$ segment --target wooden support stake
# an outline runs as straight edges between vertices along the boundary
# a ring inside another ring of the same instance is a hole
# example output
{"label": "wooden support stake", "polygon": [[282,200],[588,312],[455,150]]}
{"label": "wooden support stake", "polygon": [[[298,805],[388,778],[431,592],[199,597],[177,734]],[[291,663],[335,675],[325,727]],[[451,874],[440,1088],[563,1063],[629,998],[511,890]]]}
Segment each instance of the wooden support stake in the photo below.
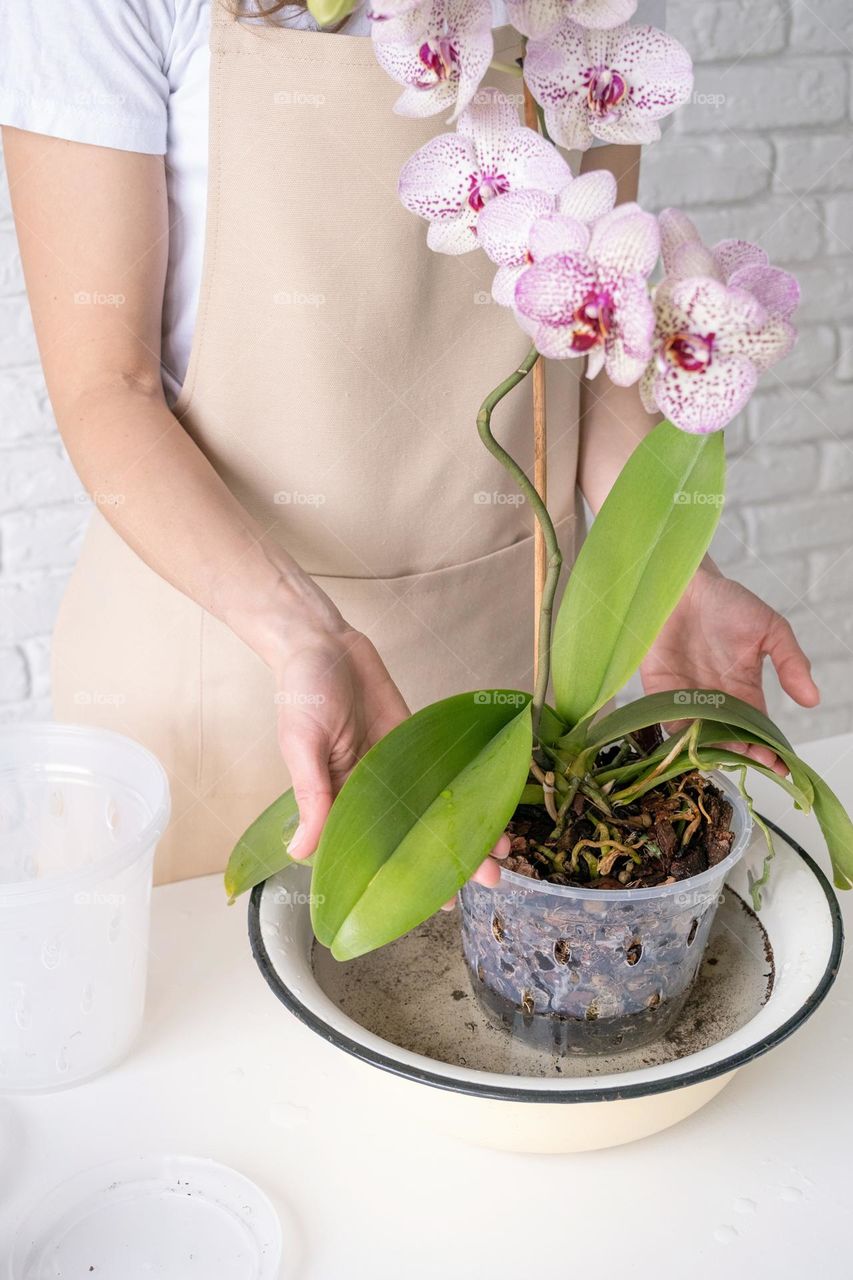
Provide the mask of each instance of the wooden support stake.
{"label": "wooden support stake", "polygon": [[[545,361],[540,357],[532,371],[534,451],[534,485],[543,502],[547,502],[547,443]],[[547,568],[545,540],[540,525],[536,522],[534,536],[534,683],[536,676],[538,652],[539,620]],[[536,104],[525,82],[524,87],[524,113],[526,126],[539,132],[539,122]]]}

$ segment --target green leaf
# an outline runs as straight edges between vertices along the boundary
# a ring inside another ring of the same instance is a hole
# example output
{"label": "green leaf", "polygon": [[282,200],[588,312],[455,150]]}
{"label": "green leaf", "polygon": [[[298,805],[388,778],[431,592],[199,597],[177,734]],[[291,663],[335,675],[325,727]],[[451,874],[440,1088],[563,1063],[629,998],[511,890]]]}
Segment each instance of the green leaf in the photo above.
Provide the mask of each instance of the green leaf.
{"label": "green leaf", "polygon": [[835,886],[840,889],[853,889],[853,823],[839,800],[832,790],[814,770],[803,762],[799,762],[812,783],[814,791],[814,812],[826,841],[832,863]]}
{"label": "green leaf", "polygon": [[566,733],[568,726],[546,702],[542,709],[537,737],[538,741],[546,745],[551,745],[562,735]]}
{"label": "green leaf", "polygon": [[[298,824],[298,810],[292,789],[284,793],[269,806],[246,830],[231,853],[224,875],[224,880],[229,903],[293,861],[287,853],[287,847]],[[311,865],[312,858],[300,860],[303,865]]]}
{"label": "green leaf", "polygon": [[555,623],[552,651],[552,676],[558,713],[572,725],[598,709],[631,678],[680,598],[706,552],[719,519],[724,492],[725,460],[722,433],[694,437],[663,421],[641,442],[620,474],[592,526],[572,570]]}
{"label": "green leaf", "polygon": [[[753,733],[763,742],[777,750],[780,755],[794,752],[791,744],[779,728],[759,710],[732,695],[715,690],[679,689],[659,692],[639,698],[587,725],[583,743],[584,752],[596,752],[606,745],[621,740],[625,735],[654,724],[680,720],[699,720],[726,724],[743,731]],[[576,736],[570,733],[558,741],[558,747]]]}
{"label": "green leaf", "polygon": [[483,691],[454,696],[424,708],[386,735],[359,761],[336,799],[317,850],[312,885],[312,921],[317,938],[339,959],[349,959],[392,941],[430,916],[472,875],[504,830],[526,783],[532,748],[530,695],[511,691]]}

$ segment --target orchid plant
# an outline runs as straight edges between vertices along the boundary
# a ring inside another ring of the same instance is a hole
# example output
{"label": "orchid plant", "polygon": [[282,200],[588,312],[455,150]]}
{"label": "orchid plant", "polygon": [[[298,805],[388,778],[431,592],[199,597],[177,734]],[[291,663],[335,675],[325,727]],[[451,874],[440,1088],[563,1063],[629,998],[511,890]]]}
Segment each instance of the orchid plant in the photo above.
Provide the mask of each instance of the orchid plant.
{"label": "orchid plant", "polygon": [[[629,25],[638,0],[506,0],[506,13],[525,41],[519,72],[540,127],[523,126],[515,106],[483,82],[492,63],[491,0],[368,0],[377,62],[403,87],[394,110],[412,118],[448,112],[452,130],[436,135],[409,159],[399,178],[403,206],[428,222],[429,249],[451,255],[483,251],[495,266],[492,294],[532,340],[528,357],[485,397],[476,422],[483,443],[517,482],[538,523],[547,569],[539,595],[535,690],[480,690],[428,705],[392,731],[357,764],[335,801],[313,861],[312,919],[316,935],[341,960],[380,947],[420,923],[458,890],[493,847],[520,803],[542,805],[558,833],[579,792],[602,821],[656,785],[698,768],[747,769],[732,743],[768,746],[788,767],[787,777],[749,761],[786,789],[798,808],[814,810],[827,841],[838,888],[853,887],[853,825],[835,796],[764,713],[721,691],[683,690],[654,694],[602,715],[605,706],[637,669],[705,556],[720,515],[726,468],[721,430],[744,408],[761,375],[792,349],[798,286],[793,276],[770,265],[762,248],[738,239],[706,247],[689,218],[674,209],[655,217],[632,202],[617,205],[615,178],[604,170],[575,177],[558,147],[584,151],[596,141],[643,145],[660,137],[660,121],[691,95],[692,61],[676,40],[650,27]],[[637,386],[646,409],[666,416],[630,457],[591,528],[554,614],[563,561],[553,522],[536,486],[491,433],[493,409],[544,359],[584,361],[588,378],[603,370],[614,385]],[[237,844],[225,875],[230,899],[284,866],[298,814],[290,791],[261,815]],[[309,8],[322,23],[338,22],[357,6],[352,0],[309,0]],[[678,720],[682,726],[650,749],[639,749],[641,730]],[[600,858],[588,851],[591,882],[613,863],[612,840],[601,839]],[[757,899],[768,863],[753,885]]]}

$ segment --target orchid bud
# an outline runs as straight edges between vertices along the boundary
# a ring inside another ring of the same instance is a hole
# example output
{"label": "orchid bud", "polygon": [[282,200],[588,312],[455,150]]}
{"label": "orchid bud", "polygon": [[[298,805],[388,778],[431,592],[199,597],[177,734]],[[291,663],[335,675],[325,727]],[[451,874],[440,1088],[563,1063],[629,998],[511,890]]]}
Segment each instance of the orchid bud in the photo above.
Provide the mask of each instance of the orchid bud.
{"label": "orchid bud", "polygon": [[320,26],[329,26],[340,22],[350,14],[356,6],[357,0],[308,0],[307,7],[312,16]]}

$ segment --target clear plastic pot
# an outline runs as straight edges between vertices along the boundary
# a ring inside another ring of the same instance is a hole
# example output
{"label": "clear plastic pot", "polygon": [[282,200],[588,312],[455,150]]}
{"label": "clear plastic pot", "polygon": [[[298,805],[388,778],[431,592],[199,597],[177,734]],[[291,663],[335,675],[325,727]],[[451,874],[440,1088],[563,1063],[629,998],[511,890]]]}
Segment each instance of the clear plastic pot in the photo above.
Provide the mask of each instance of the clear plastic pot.
{"label": "clear plastic pot", "polygon": [[157,841],[168,821],[170,809],[168,780],[158,760],[132,740],[104,730],[56,724],[33,724],[0,728],[0,1092],[45,1090],[73,1084],[101,1071],[125,1055],[139,1029],[144,1005],[153,856]]}
{"label": "clear plastic pot", "polygon": [[672,884],[647,889],[605,890],[583,889],[534,880],[503,869],[499,885],[491,890],[470,881],[460,892],[463,947],[474,993],[488,1014],[530,1045],[562,1053],[612,1053],[642,1046],[666,1032],[678,1018],[695,980],[725,880],[749,845],[753,823],[738,788],[725,775],[713,774],[714,781],[732,805],[733,846],[727,858],[703,873]]}

